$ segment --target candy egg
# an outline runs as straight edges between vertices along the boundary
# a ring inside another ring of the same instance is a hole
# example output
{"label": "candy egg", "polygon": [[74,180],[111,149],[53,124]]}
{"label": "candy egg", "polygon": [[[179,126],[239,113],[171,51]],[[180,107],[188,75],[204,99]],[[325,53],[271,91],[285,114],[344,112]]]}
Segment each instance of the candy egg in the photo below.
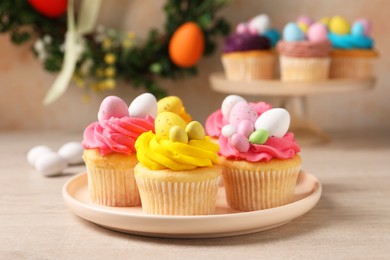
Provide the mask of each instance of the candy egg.
{"label": "candy egg", "polygon": [[299,23],[304,24],[308,25],[306,26],[308,27],[314,23],[314,22],[310,17],[302,15],[303,16],[300,16],[298,17],[296,22],[299,24]]}
{"label": "candy egg", "polygon": [[255,131],[250,135],[249,139],[250,143],[262,145],[260,144],[264,144],[267,140],[269,136],[269,132],[267,130],[263,129],[260,129]]}
{"label": "candy egg", "polygon": [[169,132],[171,127],[175,126],[175,125],[183,128],[184,129],[186,128],[186,124],[184,120],[178,115],[174,113],[170,112],[163,112],[159,114],[158,114],[155,120],[155,130],[156,136],[160,139],[168,139],[169,137]]}
{"label": "candy egg", "polygon": [[239,123],[244,120],[248,120],[253,124],[256,120],[258,116],[256,110],[249,104],[246,101],[242,101],[234,105],[232,109],[231,110],[229,118],[229,124],[232,124],[238,126]]}
{"label": "candy egg", "polygon": [[298,27],[300,28],[302,32],[307,33],[308,29],[309,29],[309,25],[305,24],[307,23],[297,22]]}
{"label": "candy egg", "polygon": [[130,117],[144,118],[148,115],[149,115],[154,118],[156,117],[157,113],[157,101],[155,97],[152,94],[148,93],[144,93],[135,98],[131,103],[128,109]]}
{"label": "candy egg", "polygon": [[324,17],[320,19],[319,22],[323,24],[328,27],[331,19],[330,17]]}
{"label": "candy egg", "polygon": [[230,144],[238,151],[244,153],[249,151],[250,145],[249,140],[242,135],[238,133],[237,133],[233,135],[230,140]]}
{"label": "candy egg", "polygon": [[246,100],[240,96],[236,95],[228,95],[223,101],[221,106],[221,110],[223,117],[228,118],[229,118],[230,112],[234,105],[238,103]]}
{"label": "candy egg", "polygon": [[179,115],[182,111],[183,105],[182,101],[179,97],[175,96],[169,96],[159,100],[157,103],[158,109],[158,113],[160,113],[164,111],[168,111]]}
{"label": "candy egg", "polygon": [[170,139],[173,143],[174,142],[188,143],[188,136],[186,132],[182,127],[175,125],[171,127],[169,131],[169,141]]}
{"label": "candy egg", "polygon": [[239,23],[236,28],[236,33],[238,34],[242,34],[249,33],[249,31],[248,27],[246,23]]}
{"label": "candy egg", "polygon": [[287,133],[290,123],[290,115],[287,110],[286,110],[282,108],[275,108],[269,110],[265,112],[256,120],[255,125],[255,129],[258,130],[263,129],[268,131],[269,132],[269,136],[274,136],[280,138],[281,138]]}
{"label": "candy egg", "polygon": [[54,152],[48,147],[43,145],[39,145],[39,146],[34,147],[28,151],[27,156],[27,160],[31,166],[35,166],[35,164],[38,158],[45,154]]}
{"label": "candy egg", "polygon": [[350,34],[350,23],[343,17],[339,16],[335,16],[333,17],[332,17],[329,23],[329,30],[333,33],[340,35]]}
{"label": "candy egg", "polygon": [[270,20],[269,16],[265,14],[261,14],[251,19],[248,24],[249,33],[258,35],[259,34],[261,35],[265,33],[270,27]]}
{"label": "candy egg", "polygon": [[48,153],[43,155],[39,157],[35,164],[35,167],[37,171],[41,173],[45,176],[53,176],[61,174],[63,170],[67,167],[68,164],[66,160],[56,153],[52,152],[53,153]]}
{"label": "candy egg", "polygon": [[274,29],[270,28],[272,29],[270,29],[263,34],[263,36],[267,37],[270,41],[271,42],[271,46],[275,46],[280,39],[280,34],[278,30]]}
{"label": "candy egg", "polygon": [[114,96],[108,96],[102,101],[98,114],[98,118],[99,122],[110,119],[112,117],[119,118],[127,116],[129,116],[128,106],[127,105],[121,98]]}
{"label": "candy egg", "polygon": [[362,23],[358,22],[355,22],[352,26],[351,30],[351,34],[355,36],[361,36],[365,35],[365,29]]}
{"label": "candy egg", "polygon": [[236,126],[229,124],[224,126],[223,126],[221,130],[221,134],[225,137],[228,138],[230,137],[237,132]]}
{"label": "candy egg", "polygon": [[187,134],[189,139],[202,140],[204,140],[205,136],[205,132],[203,126],[197,121],[193,121],[189,123],[186,128],[185,131]]}
{"label": "candy egg", "polygon": [[328,39],[327,33],[327,29],[325,25],[321,23],[314,23],[316,24],[312,24],[308,30],[307,35],[308,40],[312,42],[316,43],[320,42],[325,41]]}
{"label": "candy egg", "polygon": [[62,145],[58,151],[58,154],[62,157],[70,164],[78,164],[83,162],[82,156],[84,149],[80,142],[67,142],[69,143],[65,143],[63,146]]}
{"label": "candy egg", "polygon": [[372,28],[372,26],[371,22],[367,19],[360,19],[356,20],[354,24],[357,23],[359,23],[363,25],[364,29],[364,35],[369,36],[370,36]]}
{"label": "candy egg", "polygon": [[241,134],[246,137],[250,137],[249,136],[254,130],[254,125],[252,121],[246,120],[242,120],[242,121],[238,123],[237,128],[237,132]]}
{"label": "candy egg", "polygon": [[284,27],[283,34],[283,39],[288,42],[292,42],[301,41],[305,39],[305,35],[303,31],[300,29],[296,23],[289,23]]}

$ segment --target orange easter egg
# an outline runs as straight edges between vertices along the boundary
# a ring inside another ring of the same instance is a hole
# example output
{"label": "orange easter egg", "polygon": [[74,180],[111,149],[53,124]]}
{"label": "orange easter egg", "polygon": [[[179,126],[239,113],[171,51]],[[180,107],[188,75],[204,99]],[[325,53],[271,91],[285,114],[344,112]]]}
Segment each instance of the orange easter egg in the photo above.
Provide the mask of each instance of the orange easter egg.
{"label": "orange easter egg", "polygon": [[192,22],[187,22],[179,27],[174,33],[170,40],[169,45],[169,55],[172,62],[178,66],[183,67],[190,67],[196,64],[201,57],[203,53],[205,44],[204,35],[200,27],[196,23]]}

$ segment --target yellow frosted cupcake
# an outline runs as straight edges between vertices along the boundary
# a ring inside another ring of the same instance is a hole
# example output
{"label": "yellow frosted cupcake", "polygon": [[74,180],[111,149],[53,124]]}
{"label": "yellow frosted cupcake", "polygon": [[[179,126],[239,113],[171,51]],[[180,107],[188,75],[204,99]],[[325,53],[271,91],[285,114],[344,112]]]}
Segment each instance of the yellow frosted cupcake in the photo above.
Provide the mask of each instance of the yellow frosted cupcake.
{"label": "yellow frosted cupcake", "polygon": [[203,127],[199,122],[193,121],[188,124],[179,116],[171,112],[162,112],[155,118],[155,128],[156,134],[150,131],[141,135],[135,145],[139,162],[134,169],[135,177],[141,197],[143,211],[148,214],[173,215],[205,215],[214,213],[219,180],[221,173],[221,167],[216,165],[219,146],[209,141],[209,137],[205,136]]}

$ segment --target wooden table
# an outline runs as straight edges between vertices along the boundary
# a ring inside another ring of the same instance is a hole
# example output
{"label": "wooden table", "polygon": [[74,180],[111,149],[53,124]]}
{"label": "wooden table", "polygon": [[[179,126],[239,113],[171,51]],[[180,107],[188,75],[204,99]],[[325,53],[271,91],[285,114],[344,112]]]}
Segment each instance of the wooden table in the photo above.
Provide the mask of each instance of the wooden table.
{"label": "wooden table", "polygon": [[123,234],[105,229],[82,219],[73,214],[64,204],[61,193],[62,186],[73,174],[81,172],[84,167],[75,167],[67,170],[67,174],[61,177],[45,178],[39,174],[26,163],[26,152],[35,145],[44,144],[56,149],[66,142],[73,140],[79,141],[82,133],[18,133],[0,132],[0,259],[147,259],[160,258],[181,259],[185,257],[200,259],[267,259],[271,258],[300,259],[390,259],[390,136],[388,132],[344,133],[332,133],[332,142],[326,145],[302,147],[303,169],[317,176],[323,184],[323,195],[316,207],[305,215],[294,220],[289,224],[270,230],[253,234],[227,238],[209,239],[160,239]]}

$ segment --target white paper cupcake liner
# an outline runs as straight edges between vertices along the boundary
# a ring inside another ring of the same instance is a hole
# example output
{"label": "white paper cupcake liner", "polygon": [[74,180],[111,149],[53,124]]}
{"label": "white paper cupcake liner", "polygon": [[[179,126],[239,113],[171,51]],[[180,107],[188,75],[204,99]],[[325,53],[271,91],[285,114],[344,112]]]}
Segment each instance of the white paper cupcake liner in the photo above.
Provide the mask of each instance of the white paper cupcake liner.
{"label": "white paper cupcake liner", "polygon": [[330,58],[298,58],[294,57],[280,56],[280,65],[281,81],[305,81],[324,80],[330,77],[329,76]]}
{"label": "white paper cupcake liner", "polygon": [[361,57],[363,58],[355,57],[332,57],[331,61],[330,70],[330,78],[368,78],[374,76],[374,63],[375,59],[373,58]]}

